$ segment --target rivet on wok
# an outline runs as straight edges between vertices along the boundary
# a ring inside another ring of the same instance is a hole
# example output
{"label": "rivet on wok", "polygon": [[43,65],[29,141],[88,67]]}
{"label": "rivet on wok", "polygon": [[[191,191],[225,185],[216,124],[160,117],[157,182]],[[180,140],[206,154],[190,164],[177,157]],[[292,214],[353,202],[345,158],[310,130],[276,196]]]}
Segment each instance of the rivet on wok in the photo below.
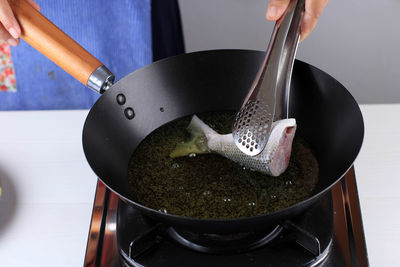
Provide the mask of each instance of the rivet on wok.
{"label": "rivet on wok", "polygon": [[125,98],[124,94],[118,94],[116,98],[118,104],[121,105],[125,104],[126,100],[126,96]]}
{"label": "rivet on wok", "polygon": [[135,117],[135,113],[133,109],[129,107],[124,110],[124,111],[126,118],[130,120],[134,118]]}

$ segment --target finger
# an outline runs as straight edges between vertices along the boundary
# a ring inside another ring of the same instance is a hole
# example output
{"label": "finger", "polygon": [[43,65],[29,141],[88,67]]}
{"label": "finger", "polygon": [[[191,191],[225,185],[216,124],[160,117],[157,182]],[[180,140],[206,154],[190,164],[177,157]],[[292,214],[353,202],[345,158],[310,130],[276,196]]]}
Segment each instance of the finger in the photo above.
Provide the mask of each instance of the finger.
{"label": "finger", "polygon": [[287,8],[290,1],[291,0],[271,0],[269,4],[268,9],[266,14],[266,18],[271,21],[275,21],[279,19],[285,11]]}
{"label": "finger", "polygon": [[306,0],[305,7],[305,11],[301,27],[301,41],[305,39],[310,34],[317,24],[319,18],[322,13],[328,2],[328,0]]}
{"label": "finger", "polygon": [[3,40],[8,42],[11,46],[15,46],[18,45],[19,41],[18,39],[14,39],[4,27],[0,24],[0,40]]}
{"label": "finger", "polygon": [[33,6],[37,11],[40,11],[40,6],[33,0],[26,0],[29,4]]}
{"label": "finger", "polygon": [[20,36],[21,32],[20,26],[15,18],[11,8],[7,0],[0,0],[0,21],[1,23],[4,27],[11,35],[14,39],[16,39]]}

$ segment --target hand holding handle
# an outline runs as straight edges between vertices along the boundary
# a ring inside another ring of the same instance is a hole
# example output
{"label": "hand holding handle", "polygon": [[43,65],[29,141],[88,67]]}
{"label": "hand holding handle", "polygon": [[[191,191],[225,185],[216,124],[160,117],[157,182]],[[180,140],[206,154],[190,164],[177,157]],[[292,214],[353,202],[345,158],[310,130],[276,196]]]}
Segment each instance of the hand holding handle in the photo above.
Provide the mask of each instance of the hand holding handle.
{"label": "hand holding handle", "polygon": [[63,69],[83,84],[96,91],[101,93],[105,91],[110,84],[114,79],[114,75],[97,59],[61,30],[24,0],[9,0],[10,5],[21,27],[22,33],[20,37]]}

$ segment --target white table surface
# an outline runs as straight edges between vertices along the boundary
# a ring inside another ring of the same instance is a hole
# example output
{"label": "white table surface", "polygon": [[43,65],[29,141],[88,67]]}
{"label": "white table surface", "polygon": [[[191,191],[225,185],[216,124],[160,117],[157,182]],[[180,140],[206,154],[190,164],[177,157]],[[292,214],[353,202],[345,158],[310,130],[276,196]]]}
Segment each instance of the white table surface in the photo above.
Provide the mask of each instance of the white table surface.
{"label": "white table surface", "polygon": [[[40,111],[18,112],[0,112],[0,181],[4,192],[0,199],[0,266],[82,266],[84,258],[96,183],[96,178],[87,163],[82,150],[81,139],[83,124],[88,111]],[[365,121],[366,131],[364,144],[355,166],[370,264],[374,266],[398,266],[398,254],[400,250],[400,216],[398,211],[400,204],[400,124],[400,105],[364,105],[362,109]]]}

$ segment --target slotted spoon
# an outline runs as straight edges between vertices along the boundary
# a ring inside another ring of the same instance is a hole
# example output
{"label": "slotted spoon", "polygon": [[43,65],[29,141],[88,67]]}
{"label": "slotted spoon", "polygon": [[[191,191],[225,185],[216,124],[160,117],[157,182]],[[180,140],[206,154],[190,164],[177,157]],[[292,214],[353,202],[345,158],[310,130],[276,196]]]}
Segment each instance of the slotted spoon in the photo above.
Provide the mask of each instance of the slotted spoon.
{"label": "slotted spoon", "polygon": [[305,0],[292,0],[289,5],[283,16],[276,23],[267,50],[265,58],[247,96],[244,101],[241,108],[234,119],[232,131],[235,143],[241,151],[250,156],[254,156],[262,152],[268,140],[271,130],[274,121],[288,117],[288,112],[290,85],[291,75],[296,52],[300,36],[301,21],[304,13],[305,4]]}

